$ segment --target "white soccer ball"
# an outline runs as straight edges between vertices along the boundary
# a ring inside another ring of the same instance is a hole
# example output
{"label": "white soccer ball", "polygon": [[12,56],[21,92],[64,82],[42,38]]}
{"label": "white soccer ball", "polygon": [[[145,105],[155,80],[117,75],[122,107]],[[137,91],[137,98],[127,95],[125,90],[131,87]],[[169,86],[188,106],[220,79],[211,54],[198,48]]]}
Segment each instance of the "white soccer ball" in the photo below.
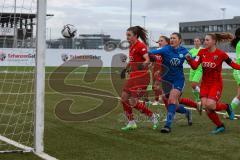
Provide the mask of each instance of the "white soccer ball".
{"label": "white soccer ball", "polygon": [[77,32],[77,30],[74,25],[68,24],[66,26],[65,24],[61,32],[63,37],[68,38],[74,38],[76,36]]}

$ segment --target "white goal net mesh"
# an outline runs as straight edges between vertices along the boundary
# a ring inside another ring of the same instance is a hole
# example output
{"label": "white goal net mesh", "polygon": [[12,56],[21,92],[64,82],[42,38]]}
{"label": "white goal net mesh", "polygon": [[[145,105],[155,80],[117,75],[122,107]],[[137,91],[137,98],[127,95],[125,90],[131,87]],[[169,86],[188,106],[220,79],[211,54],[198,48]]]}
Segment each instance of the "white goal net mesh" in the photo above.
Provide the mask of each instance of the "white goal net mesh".
{"label": "white goal net mesh", "polygon": [[34,105],[35,97],[34,91],[35,77],[36,37],[36,18],[37,0],[0,0],[0,66],[0,152],[23,151],[27,151],[22,147],[33,147],[34,125]]}

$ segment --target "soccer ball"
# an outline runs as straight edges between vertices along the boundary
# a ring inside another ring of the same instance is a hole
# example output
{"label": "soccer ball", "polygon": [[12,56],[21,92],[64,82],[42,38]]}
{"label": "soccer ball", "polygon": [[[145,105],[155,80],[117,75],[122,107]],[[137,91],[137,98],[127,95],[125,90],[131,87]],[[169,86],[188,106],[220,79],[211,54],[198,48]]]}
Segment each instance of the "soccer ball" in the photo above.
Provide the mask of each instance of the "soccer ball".
{"label": "soccer ball", "polygon": [[65,24],[61,32],[63,37],[68,38],[74,38],[77,32],[77,30],[74,25],[68,24],[66,26]]}
{"label": "soccer ball", "polygon": [[67,54],[62,54],[61,56],[63,61],[66,62],[68,59],[69,58]]}

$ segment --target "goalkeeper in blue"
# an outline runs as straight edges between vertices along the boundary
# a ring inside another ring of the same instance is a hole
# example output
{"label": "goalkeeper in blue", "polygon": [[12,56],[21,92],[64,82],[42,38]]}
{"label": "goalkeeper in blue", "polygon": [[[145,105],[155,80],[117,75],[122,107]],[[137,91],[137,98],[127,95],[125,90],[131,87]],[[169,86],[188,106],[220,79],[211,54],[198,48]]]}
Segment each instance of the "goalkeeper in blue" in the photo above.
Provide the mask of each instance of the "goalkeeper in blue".
{"label": "goalkeeper in blue", "polygon": [[179,104],[179,99],[182,93],[184,87],[185,81],[183,69],[183,64],[186,59],[185,60],[185,56],[190,52],[187,49],[181,46],[181,35],[178,33],[172,33],[170,39],[170,45],[168,45],[160,49],[154,50],[149,51],[149,56],[152,61],[155,61],[155,54],[159,54],[162,56],[163,60],[162,74],[162,88],[165,96],[168,100],[168,104],[167,108],[168,110],[166,120],[166,124],[161,130],[162,133],[170,133],[171,131],[171,126],[176,112],[183,114],[185,114],[188,120],[188,124],[192,126],[192,116],[190,111],[186,109],[185,108],[184,106]]}

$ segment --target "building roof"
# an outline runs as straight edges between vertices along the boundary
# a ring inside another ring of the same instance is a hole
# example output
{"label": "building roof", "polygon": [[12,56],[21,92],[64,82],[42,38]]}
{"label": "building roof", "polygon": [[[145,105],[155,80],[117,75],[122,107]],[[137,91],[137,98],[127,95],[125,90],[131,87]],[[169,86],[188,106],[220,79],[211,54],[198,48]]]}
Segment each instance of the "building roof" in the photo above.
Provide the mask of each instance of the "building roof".
{"label": "building roof", "polygon": [[[5,12],[3,13],[4,12],[0,13],[0,23],[5,23],[11,21],[15,20],[14,19],[14,15],[17,20],[20,19],[32,19],[36,18],[36,14],[32,13],[15,13],[17,14]],[[47,16],[53,16],[53,14],[47,14]]]}
{"label": "building roof", "polygon": [[240,16],[237,16],[233,17],[233,19],[227,19],[211,20],[199,21],[185,22],[181,22],[179,23],[181,27],[182,26],[197,25],[202,25],[209,24],[207,25],[221,24],[225,23],[226,24],[240,24]]}

